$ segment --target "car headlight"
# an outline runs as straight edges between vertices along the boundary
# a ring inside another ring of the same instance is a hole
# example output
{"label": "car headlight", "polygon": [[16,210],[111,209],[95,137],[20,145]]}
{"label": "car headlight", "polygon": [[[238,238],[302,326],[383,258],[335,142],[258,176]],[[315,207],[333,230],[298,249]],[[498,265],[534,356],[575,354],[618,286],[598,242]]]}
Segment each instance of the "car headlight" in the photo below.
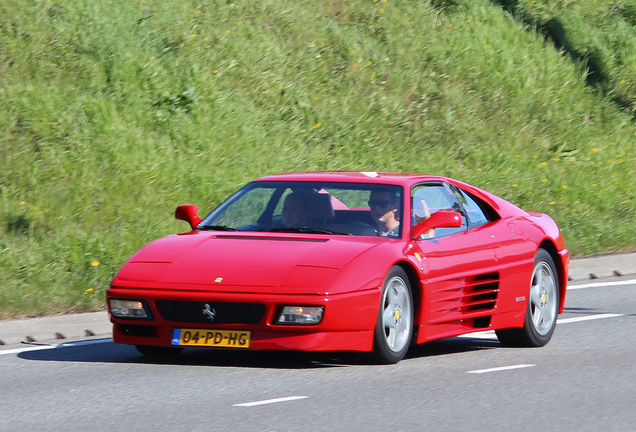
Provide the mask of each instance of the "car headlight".
{"label": "car headlight", "polygon": [[110,299],[110,307],[112,315],[119,318],[150,319],[150,316],[143,302],[139,300],[132,300]]}
{"label": "car headlight", "polygon": [[284,306],[282,309],[277,321],[277,324],[297,325],[316,325],[320,323],[322,319],[324,310],[324,306]]}

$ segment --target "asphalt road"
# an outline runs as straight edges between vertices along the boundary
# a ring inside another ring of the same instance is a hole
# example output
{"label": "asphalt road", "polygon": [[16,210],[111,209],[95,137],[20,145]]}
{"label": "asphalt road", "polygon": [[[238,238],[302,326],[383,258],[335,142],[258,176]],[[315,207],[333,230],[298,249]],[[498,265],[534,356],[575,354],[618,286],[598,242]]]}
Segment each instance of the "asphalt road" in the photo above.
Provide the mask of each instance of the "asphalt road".
{"label": "asphalt road", "polygon": [[134,348],[116,345],[105,339],[91,339],[50,346],[14,345],[0,350],[0,431],[332,431],[336,430],[397,431],[630,431],[636,430],[636,279],[614,278],[572,284],[553,339],[546,347],[535,349],[502,348],[491,333],[448,339],[416,347],[400,364],[387,366],[366,365],[363,359],[350,355],[311,355],[286,353],[188,350],[174,361],[154,362],[140,356]]}

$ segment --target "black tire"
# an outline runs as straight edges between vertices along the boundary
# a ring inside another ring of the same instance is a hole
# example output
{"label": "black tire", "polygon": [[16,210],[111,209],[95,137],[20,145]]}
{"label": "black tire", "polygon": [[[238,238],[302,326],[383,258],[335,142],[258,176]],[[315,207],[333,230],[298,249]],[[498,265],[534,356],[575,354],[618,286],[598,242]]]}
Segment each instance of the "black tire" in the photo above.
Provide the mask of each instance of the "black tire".
{"label": "black tire", "polygon": [[136,349],[145,356],[155,358],[170,358],[178,356],[183,350],[183,348],[170,347],[160,346],[135,345]]}
{"label": "black tire", "polygon": [[524,327],[519,328],[496,330],[497,337],[502,345],[518,347],[540,347],[546,345],[552,337],[556,325],[559,303],[559,283],[557,270],[551,255],[543,249],[539,249],[535,257],[535,263],[531,278]]}
{"label": "black tire", "polygon": [[385,278],[374,336],[373,356],[376,361],[383,364],[391,364],[399,362],[406,354],[409,348],[413,332],[413,319],[414,315],[413,298],[408,277],[403,269],[398,266],[393,266]]}

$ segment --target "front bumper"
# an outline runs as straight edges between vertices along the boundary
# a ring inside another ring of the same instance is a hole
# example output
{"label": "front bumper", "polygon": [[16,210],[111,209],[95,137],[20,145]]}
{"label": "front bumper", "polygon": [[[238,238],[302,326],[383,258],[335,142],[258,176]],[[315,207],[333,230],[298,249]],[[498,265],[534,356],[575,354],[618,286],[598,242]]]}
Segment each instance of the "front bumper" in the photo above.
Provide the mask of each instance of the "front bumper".
{"label": "front bumper", "polygon": [[[113,325],[113,342],[133,345],[172,346],[174,328],[187,329],[232,330],[252,332],[250,349],[257,350],[358,351],[371,351],[373,344],[373,334],[376,323],[381,292],[380,288],[357,292],[334,295],[263,295],[231,293],[210,293],[198,291],[173,291],[111,287],[107,292],[107,303],[109,298],[145,300],[153,319],[126,319],[114,317],[109,309],[110,318]],[[157,301],[169,301],[252,303],[258,303],[265,306],[265,312],[258,323],[250,324],[238,324],[202,323],[198,316],[186,321],[169,320],[164,317],[157,306]],[[320,324],[310,326],[274,324],[282,305],[307,305],[324,306],[324,315]]]}

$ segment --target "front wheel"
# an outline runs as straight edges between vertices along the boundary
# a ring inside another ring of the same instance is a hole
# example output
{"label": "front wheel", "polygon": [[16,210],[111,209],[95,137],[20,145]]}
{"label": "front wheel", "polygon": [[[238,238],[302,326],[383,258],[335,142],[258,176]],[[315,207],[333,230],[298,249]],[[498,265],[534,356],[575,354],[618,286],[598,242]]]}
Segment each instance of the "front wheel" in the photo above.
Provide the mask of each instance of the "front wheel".
{"label": "front wheel", "polygon": [[519,329],[505,329],[495,331],[502,345],[509,346],[540,347],[548,343],[555,329],[559,303],[559,285],[556,268],[553,260],[549,253],[543,249],[539,249],[535,257],[535,263],[532,275],[524,327]]}
{"label": "front wheel", "polygon": [[398,266],[393,266],[387,275],[384,282],[374,337],[373,355],[378,362],[386,364],[397,363],[405,356],[410,344],[413,331],[413,306],[412,295],[409,280],[404,270]]}

